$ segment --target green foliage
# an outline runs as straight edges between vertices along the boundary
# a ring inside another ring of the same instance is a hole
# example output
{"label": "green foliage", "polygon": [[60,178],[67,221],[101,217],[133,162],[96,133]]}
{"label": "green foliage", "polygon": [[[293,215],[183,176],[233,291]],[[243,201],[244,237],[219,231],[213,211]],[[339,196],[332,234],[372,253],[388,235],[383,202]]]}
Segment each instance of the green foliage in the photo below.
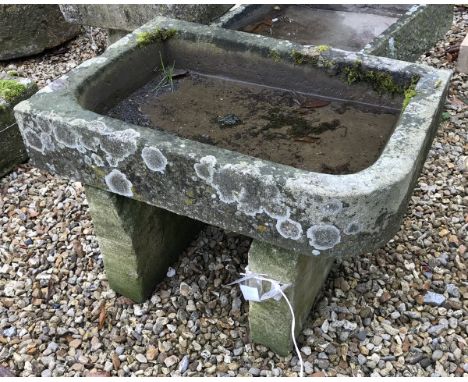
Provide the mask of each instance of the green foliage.
{"label": "green foliage", "polygon": [[12,101],[26,91],[26,86],[17,82],[18,81],[10,80],[0,80],[0,97],[4,99],[9,102]]}
{"label": "green foliage", "polygon": [[443,112],[441,116],[442,121],[445,121],[450,120],[451,116],[449,112]]}
{"label": "green foliage", "polygon": [[163,76],[162,78],[156,87],[156,91],[163,87],[169,85],[170,85],[171,89],[171,91],[174,91],[173,81],[174,69],[175,63],[172,64],[172,66],[165,66],[160,52],[160,57],[161,69]]}
{"label": "green foliage", "polygon": [[174,29],[165,29],[157,28],[156,30],[149,32],[142,32],[137,35],[137,45],[140,47],[146,46],[154,42],[160,41],[164,41],[176,35],[177,31]]}

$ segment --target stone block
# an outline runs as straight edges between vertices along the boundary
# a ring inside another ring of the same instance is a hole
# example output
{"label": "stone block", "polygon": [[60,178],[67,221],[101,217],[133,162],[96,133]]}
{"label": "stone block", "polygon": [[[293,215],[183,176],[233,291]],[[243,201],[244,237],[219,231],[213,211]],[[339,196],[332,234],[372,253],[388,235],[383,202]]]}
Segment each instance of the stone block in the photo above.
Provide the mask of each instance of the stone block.
{"label": "stone block", "polygon": [[16,123],[12,108],[19,102],[28,98],[37,91],[37,87],[35,83],[26,78],[15,77],[0,73],[0,177],[2,177],[14,169],[15,166],[27,160],[27,155],[19,129]]}
{"label": "stone block", "polygon": [[94,26],[113,30],[132,31],[157,16],[165,16],[188,21],[206,24],[228,11],[232,5],[226,4],[117,4],[62,4],[60,7],[64,16],[68,21],[85,25]]}
{"label": "stone block", "polygon": [[68,23],[64,18],[60,10],[58,5],[30,5],[10,4],[8,5],[0,5],[0,60],[7,60],[15,58],[37,54],[45,50],[59,45],[74,37],[79,33],[80,29],[78,25]]}
{"label": "stone block", "polygon": [[164,278],[170,265],[176,261],[179,255],[192,239],[201,227],[200,223],[187,218],[141,202],[91,187],[87,185],[86,192],[92,217],[104,262],[105,269],[109,283],[112,289],[136,302],[142,302],[150,296],[158,282]]}
{"label": "stone block", "polygon": [[370,54],[388,57],[412,62],[416,61],[419,57],[434,46],[445,34],[451,27],[453,20],[453,4],[422,4],[412,6],[398,21],[364,48],[363,52]]}
{"label": "stone block", "polygon": [[464,73],[468,73],[468,33],[461,44],[458,57],[457,66],[458,71]]}
{"label": "stone block", "polygon": [[[248,256],[248,268],[253,272],[266,275],[265,277],[279,281],[283,283],[292,284],[285,292],[294,310],[296,323],[294,335],[298,335],[329,272],[334,262],[334,257],[324,256],[313,257],[302,255],[296,252],[283,249],[258,241],[253,241]],[[279,302],[271,299],[260,302],[250,302],[249,309],[249,316],[250,336],[253,341],[267,346],[279,355],[287,355],[292,347],[292,334],[291,330],[292,316],[286,301],[283,297]],[[264,282],[265,288],[269,289],[268,282]]]}

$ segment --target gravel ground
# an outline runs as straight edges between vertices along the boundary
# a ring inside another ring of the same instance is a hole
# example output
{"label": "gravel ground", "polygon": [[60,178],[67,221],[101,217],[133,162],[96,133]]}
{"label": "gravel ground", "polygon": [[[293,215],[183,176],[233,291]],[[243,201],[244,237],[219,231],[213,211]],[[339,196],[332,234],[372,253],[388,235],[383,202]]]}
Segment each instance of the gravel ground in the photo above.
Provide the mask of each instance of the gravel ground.
{"label": "gravel ground", "polygon": [[65,44],[46,51],[41,54],[31,57],[12,60],[9,62],[0,62],[0,71],[14,70],[21,76],[27,77],[35,81],[40,89],[48,84],[48,83],[61,76],[77,66],[82,62],[91,58],[103,52],[107,43],[107,35],[103,30],[96,28],[83,28],[83,33]]}
{"label": "gravel ground", "polygon": [[[169,375],[292,376],[298,373],[297,356],[279,357],[264,347],[250,343],[248,336],[248,303],[242,300],[238,289],[222,286],[238,277],[247,262],[249,239],[208,226],[179,259],[175,275],[163,281],[148,302],[137,305],[109,290],[82,185],[24,165],[0,181],[0,374],[56,376],[100,375]],[[455,73],[442,122],[399,233],[382,250],[343,260],[331,273],[316,306],[299,338],[307,375],[440,376],[468,376],[468,295],[466,262],[467,256],[468,199],[466,195],[468,96],[468,75]],[[92,49],[88,35],[69,43],[64,54],[47,54],[14,63],[18,69],[33,77],[42,85],[98,52],[100,48]],[[461,8],[455,11],[455,23],[445,39],[420,60],[437,67],[453,68],[457,45],[468,31],[468,10]],[[102,47],[104,39],[102,32],[95,31],[96,44]]]}

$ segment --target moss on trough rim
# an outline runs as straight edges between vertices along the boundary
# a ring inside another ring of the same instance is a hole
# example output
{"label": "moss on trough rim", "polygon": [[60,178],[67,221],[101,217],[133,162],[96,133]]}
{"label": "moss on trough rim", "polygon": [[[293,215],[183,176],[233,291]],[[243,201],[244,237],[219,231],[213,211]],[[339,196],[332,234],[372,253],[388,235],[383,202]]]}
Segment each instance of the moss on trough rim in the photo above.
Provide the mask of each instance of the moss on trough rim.
{"label": "moss on trough rim", "polygon": [[368,83],[376,91],[380,94],[387,93],[394,95],[398,94],[400,95],[404,95],[404,100],[402,106],[402,110],[405,110],[410,101],[416,94],[416,85],[419,80],[419,76],[413,76],[409,85],[398,84],[390,73],[363,69],[361,61],[357,61],[351,66],[347,66],[342,70],[349,85],[350,84],[362,81]]}
{"label": "moss on trough rim", "polygon": [[[340,74],[349,85],[359,82],[364,82],[369,84],[377,93],[382,94],[387,93],[393,95],[404,95],[402,107],[402,111],[404,111],[413,97],[417,94],[415,89],[416,85],[419,80],[419,76],[413,76],[409,85],[398,84],[390,73],[383,71],[376,71],[363,68],[361,60],[357,60],[352,64],[343,66],[333,75]],[[315,48],[316,55],[311,56],[300,52],[294,49],[290,53],[290,57],[296,65],[310,64],[314,66],[321,66],[330,69],[334,68],[337,63],[324,57],[320,54],[330,49],[327,45],[320,45]],[[320,61],[322,65],[318,65]]]}
{"label": "moss on trough rim", "polygon": [[174,29],[166,29],[158,28],[153,31],[143,32],[137,34],[137,46],[142,47],[148,45],[154,42],[160,41],[164,41],[174,36],[178,32]]}
{"label": "moss on trough rim", "polygon": [[27,89],[26,85],[21,84],[14,80],[0,80],[0,97],[4,99],[9,102],[10,102],[22,95]]}
{"label": "moss on trough rim", "polygon": [[405,88],[404,94],[405,98],[404,98],[402,106],[402,110],[404,111],[413,97],[416,96],[415,83],[412,83],[406,90]]}

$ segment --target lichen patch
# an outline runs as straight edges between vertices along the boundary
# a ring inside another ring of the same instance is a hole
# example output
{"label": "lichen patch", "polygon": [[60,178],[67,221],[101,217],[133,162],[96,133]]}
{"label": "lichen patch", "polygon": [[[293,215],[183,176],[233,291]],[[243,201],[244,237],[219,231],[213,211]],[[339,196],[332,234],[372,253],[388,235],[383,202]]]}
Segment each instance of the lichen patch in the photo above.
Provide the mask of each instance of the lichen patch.
{"label": "lichen patch", "polygon": [[273,176],[261,174],[260,170],[261,164],[257,165],[248,164],[243,162],[238,164],[227,164],[221,167],[217,168],[217,161],[215,157],[211,156],[202,157],[194,166],[195,171],[198,177],[206,181],[209,185],[215,189],[219,200],[227,204],[236,204],[237,210],[249,216],[255,217],[258,214],[264,213],[276,221],[276,229],[281,236],[288,239],[298,240],[302,237],[303,231],[301,224],[291,219],[290,218],[290,210],[285,204]]}
{"label": "lichen patch", "polygon": [[311,227],[307,230],[306,234],[309,239],[309,244],[318,250],[324,250],[333,248],[337,244],[341,241],[341,235],[339,229],[333,225],[327,224],[318,224]]}
{"label": "lichen patch", "polygon": [[111,167],[117,167],[121,161],[122,161],[137,151],[137,139],[140,135],[138,132],[132,129],[127,129],[119,131],[115,131],[103,135],[100,140],[100,147],[106,154],[106,159]]}
{"label": "lichen patch", "polygon": [[41,139],[39,135],[34,131],[30,129],[26,129],[23,136],[28,146],[29,147],[37,151],[42,152],[43,152],[43,144]]}
{"label": "lichen patch", "polygon": [[141,156],[146,166],[152,171],[164,173],[168,162],[167,159],[158,148],[153,147],[149,146],[143,148]]}
{"label": "lichen patch", "polygon": [[352,222],[348,224],[348,226],[344,229],[344,233],[347,235],[354,235],[360,232],[362,228],[361,226],[362,225],[357,222]]}
{"label": "lichen patch", "polygon": [[335,215],[342,211],[343,205],[343,204],[340,200],[334,199],[332,199],[326,203],[321,206],[321,211],[326,215]]}
{"label": "lichen patch", "polygon": [[58,142],[69,148],[77,148],[79,144],[79,138],[75,131],[66,127],[64,127],[60,125],[55,125],[53,129],[54,136],[57,141]]}
{"label": "lichen patch", "polygon": [[303,232],[302,227],[299,223],[288,218],[286,219],[280,219],[277,221],[276,228],[279,234],[285,238],[295,240],[297,240],[301,238]]}
{"label": "lichen patch", "polygon": [[215,157],[210,155],[208,156],[202,157],[199,162],[194,165],[194,168],[196,173],[198,177],[204,180],[210,184],[213,180],[213,176],[215,169],[215,168],[217,161]]}
{"label": "lichen patch", "polygon": [[109,174],[105,176],[105,181],[107,186],[111,192],[125,196],[132,197],[133,195],[132,189],[132,184],[122,172],[114,168]]}

